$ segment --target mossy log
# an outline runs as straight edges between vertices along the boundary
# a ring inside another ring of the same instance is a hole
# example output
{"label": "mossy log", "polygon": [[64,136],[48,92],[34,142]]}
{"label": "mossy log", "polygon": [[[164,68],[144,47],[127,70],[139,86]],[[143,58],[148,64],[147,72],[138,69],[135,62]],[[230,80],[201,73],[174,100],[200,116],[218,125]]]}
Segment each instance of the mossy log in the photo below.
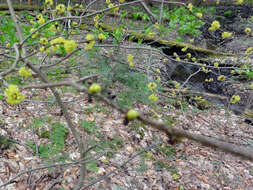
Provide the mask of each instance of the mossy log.
{"label": "mossy log", "polygon": [[[161,46],[175,47],[183,48],[186,47],[190,50],[194,51],[198,53],[201,53],[209,55],[218,56],[235,56],[234,54],[221,52],[217,52],[212,50],[199,47],[195,46],[191,44],[182,42],[178,42],[171,40],[166,40],[160,39],[155,36],[153,36],[136,32],[132,31],[127,31],[129,34],[133,36],[135,40],[141,39],[149,41],[153,41],[157,43],[161,44]],[[112,32],[116,30],[118,28],[107,24],[100,23],[100,27],[109,32]]]}

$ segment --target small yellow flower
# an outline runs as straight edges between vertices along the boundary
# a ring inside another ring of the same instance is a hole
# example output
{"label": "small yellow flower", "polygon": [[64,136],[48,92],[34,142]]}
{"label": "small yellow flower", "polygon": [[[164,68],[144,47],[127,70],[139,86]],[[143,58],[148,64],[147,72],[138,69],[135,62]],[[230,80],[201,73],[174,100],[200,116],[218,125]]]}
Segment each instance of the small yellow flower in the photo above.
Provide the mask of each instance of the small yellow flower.
{"label": "small yellow flower", "polygon": [[95,38],[93,34],[87,34],[86,36],[86,40],[89,41],[94,41]]}
{"label": "small yellow flower", "polygon": [[172,176],[174,180],[178,180],[179,179],[179,175],[175,173],[172,175]]}
{"label": "small yellow flower", "polygon": [[187,58],[191,58],[191,53],[187,53],[186,56]]}
{"label": "small yellow flower", "polygon": [[196,58],[194,57],[191,59],[194,63],[196,60]]}
{"label": "small yellow flower", "polygon": [[32,76],[32,72],[31,69],[27,69],[26,67],[21,67],[18,72],[21,77],[23,77],[27,78]]}
{"label": "small yellow flower", "polygon": [[160,82],[161,80],[161,79],[158,75],[157,77],[157,81]]}
{"label": "small yellow flower", "polygon": [[185,52],[188,48],[189,47],[185,47],[180,50],[183,52]]}
{"label": "small yellow flower", "polygon": [[80,6],[79,4],[79,8],[82,9],[83,7],[82,3]]}
{"label": "small yellow flower", "polygon": [[251,47],[247,48],[247,50],[245,52],[246,55],[251,55],[253,53],[252,49],[253,51],[253,48]]}
{"label": "small yellow flower", "polygon": [[160,69],[156,69],[156,72],[160,74],[160,72],[161,74]]}
{"label": "small yellow flower", "polygon": [[251,28],[247,27],[248,28],[244,28],[246,29],[244,30],[247,35],[249,35],[251,32]]}
{"label": "small yellow flower", "polygon": [[103,33],[99,33],[101,34],[98,34],[98,38],[100,41],[104,41],[106,38],[106,37]]}
{"label": "small yellow flower", "polygon": [[40,38],[40,43],[44,45],[47,45],[48,43],[48,42],[47,38]]}
{"label": "small yellow flower", "polygon": [[192,13],[193,7],[192,3],[189,3],[187,7]]}
{"label": "small yellow flower", "polygon": [[148,88],[151,90],[155,89],[157,86],[158,85],[154,82],[151,82],[148,84]]}
{"label": "small yellow flower", "polygon": [[79,24],[77,22],[73,21],[72,24],[73,27],[75,27]]}
{"label": "small yellow flower", "polygon": [[163,61],[165,63],[169,60],[166,58],[164,58]]}
{"label": "small yellow flower", "polygon": [[31,19],[29,22],[31,22],[29,23],[33,25],[37,23],[35,21]]}
{"label": "small yellow flower", "polygon": [[64,43],[64,47],[67,53],[69,53],[76,49],[77,47],[77,43],[73,40],[65,40]]}
{"label": "small yellow flower", "polygon": [[43,18],[43,15],[42,14],[38,14],[36,17],[38,20]]}
{"label": "small yellow flower", "polygon": [[218,76],[217,80],[220,81],[225,81],[226,79],[227,78],[223,75],[219,75],[221,76]]}
{"label": "small yellow flower", "polygon": [[57,14],[61,14],[65,12],[65,5],[63,4],[58,4],[56,7],[56,12]]}
{"label": "small yellow flower", "polygon": [[110,0],[106,0],[106,3],[109,4],[112,2]]}
{"label": "small yellow flower", "polygon": [[[32,38],[36,38],[38,34],[38,32],[35,32],[32,36]],[[36,29],[35,28],[31,28],[30,31],[30,33],[34,32]]]}
{"label": "small yellow flower", "polygon": [[95,21],[93,22],[98,22],[99,18],[99,15],[96,15],[93,20]]}
{"label": "small yellow flower", "polygon": [[229,38],[232,36],[232,32],[223,32],[222,35],[222,39]]}
{"label": "small yellow flower", "polygon": [[5,93],[7,103],[11,105],[12,105],[18,104],[24,101],[25,97],[24,95],[20,93],[18,86],[14,85],[9,85],[8,89],[6,89],[4,93]]}
{"label": "small yellow flower", "polygon": [[93,41],[91,41],[87,44],[85,45],[84,49],[87,50],[91,50],[93,47],[95,43],[94,39]]}
{"label": "small yellow flower", "polygon": [[175,88],[179,88],[180,87],[180,83],[176,81],[174,81],[172,82]]}
{"label": "small yellow flower", "polygon": [[[110,3],[109,5],[108,3],[108,8],[110,8],[116,6],[112,3]],[[119,9],[119,7],[115,7],[117,8],[112,9],[112,12],[117,12]]]}
{"label": "small yellow flower", "polygon": [[217,68],[219,65],[218,61],[217,63],[216,61],[214,64],[214,68],[215,66]]}
{"label": "small yellow flower", "polygon": [[239,99],[241,99],[239,95],[233,95],[230,100],[230,103],[234,104],[239,101],[241,100]]}
{"label": "small yellow flower", "polygon": [[214,31],[220,28],[220,24],[218,20],[217,22],[216,20],[212,22],[211,27],[210,26],[208,30]]}
{"label": "small yellow flower", "polygon": [[194,39],[190,39],[189,41],[190,43],[194,43]]}
{"label": "small yellow flower", "polygon": [[63,37],[59,37],[57,38],[56,38],[50,41],[51,46],[52,45],[57,44],[64,44],[65,40]]}
{"label": "small yellow flower", "polygon": [[198,18],[202,18],[203,16],[203,14],[201,13],[196,13],[196,15]]}
{"label": "small yellow flower", "polygon": [[10,43],[8,42],[6,45],[6,47],[10,47]]}
{"label": "small yellow flower", "polygon": [[249,86],[252,91],[253,89],[253,83]]}
{"label": "small yellow flower", "polygon": [[237,0],[236,3],[238,5],[242,4],[243,2],[243,0]]}
{"label": "small yellow flower", "polygon": [[119,0],[119,3],[124,3],[126,1],[124,0]]}
{"label": "small yellow flower", "polygon": [[44,52],[45,51],[45,47],[43,46],[41,47],[40,48],[40,52]]}
{"label": "small yellow flower", "polygon": [[151,94],[149,97],[150,100],[155,102],[158,101],[158,96],[155,94]]}
{"label": "small yellow flower", "polygon": [[49,31],[53,32],[57,32],[57,29],[55,25],[52,25],[49,27]]}
{"label": "small yellow flower", "polygon": [[133,61],[134,56],[132,54],[128,54],[127,59],[129,63],[129,66],[133,67],[134,66]]}
{"label": "small yellow flower", "polygon": [[45,23],[45,19],[43,18],[40,19],[36,22],[40,25],[43,25]]}
{"label": "small yellow flower", "polygon": [[52,6],[53,4],[53,0],[45,0],[45,4],[48,6]]}

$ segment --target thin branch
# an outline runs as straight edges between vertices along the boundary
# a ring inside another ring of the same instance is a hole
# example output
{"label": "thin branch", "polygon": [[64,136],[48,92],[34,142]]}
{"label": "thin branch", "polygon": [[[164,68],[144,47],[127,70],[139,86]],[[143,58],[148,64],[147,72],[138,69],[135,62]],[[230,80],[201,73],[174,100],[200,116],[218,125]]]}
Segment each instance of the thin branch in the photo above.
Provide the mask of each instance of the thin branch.
{"label": "thin branch", "polygon": [[[145,117],[143,113],[139,112],[139,116],[137,119],[141,121],[143,123],[151,126],[152,128],[157,129],[164,132],[169,135],[179,137],[184,137],[199,143],[205,146],[208,146],[213,148],[217,148],[226,152],[229,153],[233,154],[247,160],[253,161],[253,151],[250,149],[246,148],[242,146],[238,146],[233,144],[221,141],[214,138],[209,137],[201,135],[191,133],[187,131],[169,126],[162,122],[156,121],[148,117]],[[107,104],[121,112],[121,113],[126,114],[128,110],[125,108],[120,107],[116,104],[107,98],[100,94],[94,94],[92,95],[96,97],[103,101]],[[88,91],[85,87],[71,81],[65,83],[67,84],[65,85],[72,86],[78,90],[78,91],[88,93]],[[58,83],[59,87],[61,83]]]}

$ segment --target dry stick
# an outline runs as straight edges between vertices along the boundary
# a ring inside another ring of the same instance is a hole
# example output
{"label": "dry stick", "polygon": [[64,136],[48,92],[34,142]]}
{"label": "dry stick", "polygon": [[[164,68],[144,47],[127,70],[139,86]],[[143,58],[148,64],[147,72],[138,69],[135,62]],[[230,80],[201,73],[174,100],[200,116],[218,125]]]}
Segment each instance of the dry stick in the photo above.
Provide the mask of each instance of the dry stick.
{"label": "dry stick", "polygon": [[87,163],[91,161],[89,160],[90,161],[80,160],[79,161],[73,162],[64,163],[60,163],[49,165],[47,165],[36,168],[26,170],[19,173],[7,181],[2,184],[0,184],[0,188],[1,188],[11,183],[16,179],[24,174],[33,172],[34,171],[50,168],[60,166],[74,165],[82,163],[86,162],[84,163]]}
{"label": "dry stick", "polygon": [[[193,134],[184,130],[172,127],[169,126],[162,122],[156,121],[147,117],[145,117],[140,111],[137,119],[141,121],[143,123],[151,126],[152,128],[157,129],[166,133],[166,134],[178,137],[184,137],[197,142],[205,146],[208,146],[213,148],[217,148],[224,151],[225,152],[233,154],[242,158],[243,159],[253,161],[253,151],[250,149],[240,146],[233,145],[233,144],[221,141],[214,138],[196,134]],[[121,113],[125,114],[128,110],[120,107],[107,98],[100,94],[94,94],[92,95],[103,101],[107,104],[121,112]],[[78,91],[88,93],[88,91],[85,87],[78,84],[72,81],[68,81],[64,84],[68,86],[72,86],[78,90]],[[33,85],[34,88],[39,88],[42,86],[40,85]],[[54,86],[60,86],[63,84],[59,83],[55,83]],[[42,88],[45,88],[45,85],[43,84]]]}
{"label": "dry stick", "polygon": [[147,6],[144,0],[142,0],[141,3],[141,4],[143,7],[145,11],[150,17],[151,20],[153,24],[156,22],[156,17],[155,16],[150,10]]}
{"label": "dry stick", "polygon": [[[53,87],[51,88],[50,88],[54,95],[58,104],[60,107],[67,122],[68,126],[73,134],[76,141],[77,141],[79,152],[80,150],[81,158],[80,156],[81,159],[85,158],[85,147],[84,143],[79,134],[77,130],[76,130],[69,114],[66,107],[62,101],[60,96],[56,89]],[[12,19],[14,20],[15,26],[17,30],[20,40],[20,41],[24,42],[20,27],[16,20],[15,14],[10,0],[7,0],[8,5],[10,10]],[[29,66],[34,72],[38,74],[41,79],[44,83],[48,83],[50,82],[44,73],[41,72],[38,68],[34,66],[29,62],[24,60],[24,61],[28,67]],[[86,171],[86,165],[85,163],[81,165],[80,177],[78,181],[78,185],[74,188],[74,190],[78,190],[83,182]],[[17,44],[14,44],[14,48],[16,52],[17,55],[18,53],[20,48],[22,48],[23,54],[25,57],[26,52],[25,48],[23,46],[24,43],[21,43],[18,49]],[[19,57],[19,55],[17,58],[18,61]]]}
{"label": "dry stick", "polygon": [[142,151],[138,153],[137,153],[130,158],[122,164],[117,168],[113,170],[107,174],[93,181],[84,187],[83,187],[79,190],[83,190],[88,188],[101,181],[107,178],[112,174],[119,170],[123,167],[128,163],[134,159],[136,157],[140,155],[144,152],[148,150],[144,150]]}
{"label": "dry stick", "polygon": [[164,0],[162,0],[160,7],[160,13],[159,20],[159,24],[162,24],[162,18],[163,12]]}

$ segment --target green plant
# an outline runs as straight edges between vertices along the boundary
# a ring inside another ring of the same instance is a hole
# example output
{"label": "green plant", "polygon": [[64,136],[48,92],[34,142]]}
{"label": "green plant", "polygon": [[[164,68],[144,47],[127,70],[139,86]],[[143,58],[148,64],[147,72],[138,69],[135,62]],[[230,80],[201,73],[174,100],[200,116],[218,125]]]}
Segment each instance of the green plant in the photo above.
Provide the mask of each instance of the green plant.
{"label": "green plant", "polygon": [[[49,136],[50,143],[44,144],[40,144],[38,147],[38,152],[41,157],[46,160],[61,160],[61,161],[67,158],[63,151],[63,150],[65,146],[65,139],[67,134],[67,130],[65,129],[64,125],[58,122],[51,125],[51,132]],[[42,124],[44,123],[40,120],[34,120],[33,125],[37,127],[44,125]],[[32,149],[36,150],[36,147],[34,143],[30,141],[27,142],[27,143]]]}

